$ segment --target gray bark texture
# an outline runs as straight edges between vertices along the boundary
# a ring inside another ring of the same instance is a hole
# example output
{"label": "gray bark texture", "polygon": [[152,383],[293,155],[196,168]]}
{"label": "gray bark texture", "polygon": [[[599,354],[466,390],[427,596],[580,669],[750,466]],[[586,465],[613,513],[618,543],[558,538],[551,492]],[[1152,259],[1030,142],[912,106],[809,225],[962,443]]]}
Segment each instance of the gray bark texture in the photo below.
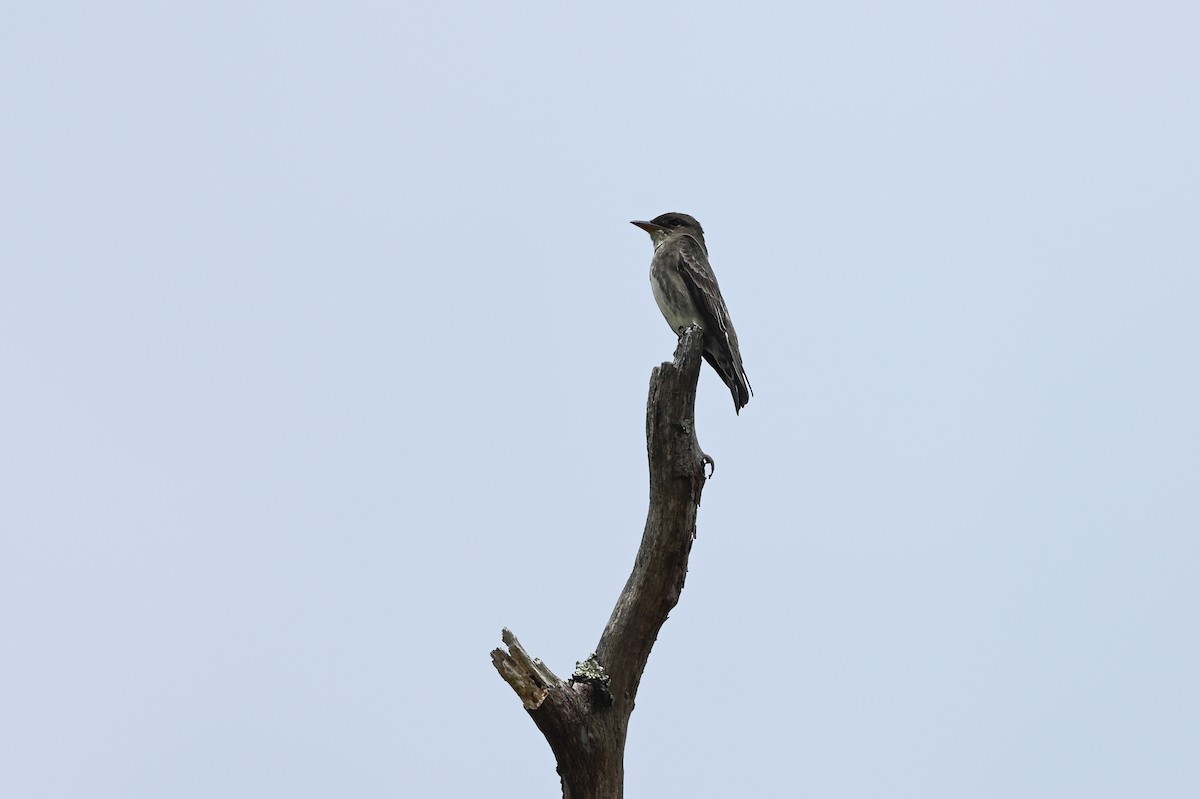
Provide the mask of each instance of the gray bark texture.
{"label": "gray bark texture", "polygon": [[497,648],[491,654],[494,666],[518,696],[550,746],[557,761],[564,799],[620,799],[623,794],[623,756],[628,724],[639,683],[657,635],[680,596],[685,580],[705,475],[706,456],[701,452],[695,435],[694,404],[703,347],[703,332],[693,327],[682,334],[672,362],[664,363],[652,371],[647,410],[647,443],[650,478],[650,502],[644,533],[631,575],[619,597],[593,655],[581,662],[571,677],[563,681],[537,659],[531,657],[507,628],[501,635],[507,649]]}

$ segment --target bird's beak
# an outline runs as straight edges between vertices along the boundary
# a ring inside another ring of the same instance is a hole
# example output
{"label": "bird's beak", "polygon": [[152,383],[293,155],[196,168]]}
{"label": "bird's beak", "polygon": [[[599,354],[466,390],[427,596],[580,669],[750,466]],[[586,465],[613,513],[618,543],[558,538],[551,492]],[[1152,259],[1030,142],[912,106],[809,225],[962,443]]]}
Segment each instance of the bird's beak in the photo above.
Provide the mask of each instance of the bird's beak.
{"label": "bird's beak", "polygon": [[663,227],[652,222],[646,221],[633,221],[630,223],[653,235],[657,232],[664,231]]}

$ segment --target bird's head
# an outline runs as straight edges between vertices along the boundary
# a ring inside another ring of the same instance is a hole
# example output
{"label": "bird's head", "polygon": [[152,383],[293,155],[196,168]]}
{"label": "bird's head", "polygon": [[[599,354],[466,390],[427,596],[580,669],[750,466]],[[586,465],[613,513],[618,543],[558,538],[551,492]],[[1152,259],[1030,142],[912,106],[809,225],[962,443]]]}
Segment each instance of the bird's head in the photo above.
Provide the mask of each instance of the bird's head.
{"label": "bird's head", "polygon": [[635,221],[631,223],[647,232],[651,237],[653,242],[656,247],[669,238],[676,234],[689,234],[704,246],[703,230],[699,222],[693,217],[687,214],[676,212],[667,212],[649,221]]}

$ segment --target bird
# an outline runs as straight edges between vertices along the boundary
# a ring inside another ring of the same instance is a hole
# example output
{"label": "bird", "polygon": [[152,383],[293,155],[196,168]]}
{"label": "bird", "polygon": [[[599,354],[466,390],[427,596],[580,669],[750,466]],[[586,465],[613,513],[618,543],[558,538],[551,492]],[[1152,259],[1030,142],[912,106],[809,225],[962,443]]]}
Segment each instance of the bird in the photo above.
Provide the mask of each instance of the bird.
{"label": "bird", "polygon": [[666,321],[678,335],[691,326],[698,326],[704,333],[704,358],[731,391],[736,414],[747,404],[753,393],[744,369],[737,336],[709,260],[702,226],[693,216],[677,212],[667,212],[649,221],[630,222],[649,234],[655,247],[650,270],[650,280],[654,297]]}

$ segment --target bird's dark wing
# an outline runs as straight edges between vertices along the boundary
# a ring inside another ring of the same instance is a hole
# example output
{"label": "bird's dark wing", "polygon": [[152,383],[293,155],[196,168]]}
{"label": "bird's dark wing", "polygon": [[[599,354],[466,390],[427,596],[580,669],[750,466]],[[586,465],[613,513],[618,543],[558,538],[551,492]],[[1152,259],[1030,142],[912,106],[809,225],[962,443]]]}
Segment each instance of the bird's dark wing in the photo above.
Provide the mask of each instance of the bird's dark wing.
{"label": "bird's dark wing", "polygon": [[714,273],[709,264],[704,247],[692,237],[684,236],[680,242],[678,268],[691,296],[705,323],[706,333],[710,340],[706,345],[704,356],[730,389],[737,411],[745,405],[753,393],[744,370],[737,336]]}

